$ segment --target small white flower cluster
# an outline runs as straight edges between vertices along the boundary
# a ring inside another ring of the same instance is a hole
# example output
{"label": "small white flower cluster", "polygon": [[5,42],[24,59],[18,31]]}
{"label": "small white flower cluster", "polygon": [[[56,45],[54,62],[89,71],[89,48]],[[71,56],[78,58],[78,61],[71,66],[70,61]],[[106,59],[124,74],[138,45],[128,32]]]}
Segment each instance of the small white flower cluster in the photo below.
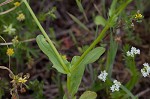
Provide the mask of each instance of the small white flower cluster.
{"label": "small white flower cluster", "polygon": [[132,47],[130,52],[129,50],[126,54],[128,55],[126,56],[134,57],[134,55],[139,54],[140,54],[140,50],[135,48],[136,47]]}
{"label": "small white flower cluster", "polygon": [[106,81],[106,78],[108,74],[105,70],[103,71],[101,71],[101,74],[97,77],[104,82]]}
{"label": "small white flower cluster", "polygon": [[[121,85],[121,83],[116,80],[114,80],[113,83],[114,83],[110,88],[110,89],[113,93],[115,91],[119,91],[119,89]],[[103,71],[101,71],[101,74],[97,77],[104,82],[106,81],[106,78],[108,74],[105,70]]]}
{"label": "small white flower cluster", "polygon": [[119,91],[119,89],[121,85],[121,83],[116,80],[114,80],[113,83],[114,83],[110,88],[110,89],[113,93],[115,91]]}
{"label": "small white flower cluster", "polygon": [[144,67],[145,68],[141,69],[141,74],[142,72],[143,77],[147,77],[150,73],[150,67],[148,63],[144,63],[143,65]]}

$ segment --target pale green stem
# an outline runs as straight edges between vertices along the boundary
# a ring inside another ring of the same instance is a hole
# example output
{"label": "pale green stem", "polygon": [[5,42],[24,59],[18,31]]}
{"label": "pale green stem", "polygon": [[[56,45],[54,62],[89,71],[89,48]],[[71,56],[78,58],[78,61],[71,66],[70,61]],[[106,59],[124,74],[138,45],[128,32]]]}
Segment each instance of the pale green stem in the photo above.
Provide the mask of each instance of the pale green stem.
{"label": "pale green stem", "polygon": [[38,20],[33,11],[29,5],[27,1],[28,0],[23,0],[23,1],[28,9],[33,18],[41,31],[44,36],[52,48],[58,58],[58,59],[66,72],[69,73],[69,69],[67,67],[64,63],[62,59],[57,50],[50,39],[45,31]]}
{"label": "pale green stem", "polygon": [[71,71],[72,73],[77,67],[78,69],[78,66],[80,63],[84,58],[96,45],[97,44],[105,37],[106,33],[106,32],[109,28],[111,25],[111,24],[116,17],[117,19],[117,17],[121,12],[132,0],[128,0],[128,1],[123,4],[123,5],[118,8],[112,16],[112,18],[111,16],[109,20],[108,20],[106,25],[99,35],[95,41],[94,39],[94,41],[90,46],[81,56],[77,62],[72,66]]}

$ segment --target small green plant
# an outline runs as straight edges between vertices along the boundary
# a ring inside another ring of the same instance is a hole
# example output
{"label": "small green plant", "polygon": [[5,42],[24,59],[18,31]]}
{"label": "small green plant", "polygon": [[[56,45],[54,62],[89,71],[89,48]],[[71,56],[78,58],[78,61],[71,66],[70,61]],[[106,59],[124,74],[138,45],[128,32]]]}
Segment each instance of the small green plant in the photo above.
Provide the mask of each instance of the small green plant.
{"label": "small green plant", "polygon": [[30,12],[32,16],[36,22],[36,23],[40,29],[43,35],[38,35],[36,39],[37,42],[41,50],[48,56],[50,60],[53,64],[53,67],[58,70],[58,72],[65,74],[67,74],[67,91],[64,96],[63,98],[66,99],[74,99],[76,98],[75,94],[77,93],[85,68],[85,67],[87,64],[95,62],[105,51],[105,48],[101,47],[98,47],[94,48],[99,41],[101,41],[106,34],[106,32],[112,25],[112,23],[114,23],[117,17],[122,11],[131,1],[132,0],[127,0],[127,1],[122,3],[118,9],[116,10],[110,11],[112,12],[110,16],[110,17],[106,23],[105,27],[104,28],[97,38],[84,53],[80,56],[75,56],[73,57],[71,62],[69,62],[61,57],[60,55],[46,33],[42,27],[39,22],[29,5],[26,0],[24,0],[24,2]]}
{"label": "small green plant", "polygon": [[[24,22],[28,27],[30,32],[33,33],[34,30],[37,30],[37,27],[31,24],[31,20],[36,23],[42,34],[40,34],[36,37],[36,41],[39,47],[42,51],[49,59],[53,65],[52,67],[56,69],[60,74],[66,75],[66,79],[65,83],[66,89],[63,94],[60,98],[67,99],[77,99],[77,93],[79,89],[83,75],[87,65],[91,64],[98,60],[105,52],[106,50],[104,46],[97,46],[104,38],[108,33],[109,28],[111,32],[110,35],[110,41],[109,50],[107,51],[106,66],[101,68],[101,72],[98,76],[98,85],[95,79],[90,89],[84,92],[78,99],[96,99],[97,97],[96,91],[105,90],[106,94],[107,94],[106,98],[117,99],[130,99],[128,98],[137,99],[137,97],[132,94],[131,91],[136,83],[140,80],[140,73],[136,67],[135,59],[137,55],[140,55],[140,50],[133,47],[129,51],[130,45],[125,45],[123,49],[123,54],[126,68],[130,71],[131,79],[124,84],[123,84],[118,80],[112,77],[114,63],[118,48],[119,45],[118,42],[121,38],[114,37],[113,33],[117,29],[118,25],[119,16],[125,14],[124,10],[126,7],[133,0],[118,1],[120,0],[113,0],[108,13],[108,19],[106,19],[101,15],[99,15],[94,18],[94,22],[97,26],[101,25],[104,27],[97,37],[83,53],[82,55],[78,56],[73,56],[70,62],[65,57],[60,54],[47,34],[40,23],[41,20],[43,22],[48,15],[52,20],[56,19],[54,12],[56,11],[56,7],[52,8],[52,10],[45,14],[42,13],[39,15],[40,21],[37,18],[31,8],[27,0],[23,0],[20,2],[15,2],[12,8],[9,9],[0,13],[0,15],[4,15],[10,13],[16,9],[21,5],[23,5],[23,10],[18,12],[16,16],[12,16],[16,19],[13,23],[20,22]],[[36,99],[45,99],[45,96],[43,94],[43,90],[44,82],[40,82],[36,80],[34,81],[30,81],[28,87],[26,84],[29,78],[29,74],[18,73],[14,73],[11,69],[11,57],[15,57],[20,59],[21,54],[17,54],[21,51],[18,49],[23,49],[27,50],[28,63],[29,65],[33,63],[33,60],[30,54],[36,55],[36,51],[34,54],[27,46],[20,45],[25,41],[19,42],[17,34],[17,29],[22,27],[16,27],[11,23],[7,25],[7,24],[0,28],[4,28],[3,33],[6,33],[11,36],[13,35],[12,43],[13,47],[11,49],[5,39],[1,35],[0,37],[4,42],[7,47],[7,51],[6,53],[9,59],[8,67],[4,66],[0,66],[0,69],[8,70],[9,76],[12,80],[9,82],[13,85],[9,93],[12,95],[12,99],[19,99],[18,91],[20,90],[22,93],[25,89],[24,86],[33,91],[33,97]],[[144,63],[143,66],[144,66],[141,70],[142,76],[147,77],[150,73],[150,68],[148,63]],[[73,15],[68,13],[69,16],[81,27],[90,33],[90,30],[78,19]],[[139,11],[130,17],[130,20],[133,20],[137,22],[142,22],[143,16]],[[81,0],[76,0],[77,5],[79,9],[83,14],[86,20],[88,20],[81,2]],[[14,0],[9,0],[0,4],[0,7],[13,1]],[[59,91],[63,93],[62,90],[62,84],[59,80],[58,85],[60,87]],[[5,94],[0,86],[0,98]],[[32,18],[25,15],[28,13],[31,13]],[[4,23],[3,20],[0,19],[0,22]],[[125,23],[133,24],[129,21]],[[52,28],[49,29],[53,32]],[[22,36],[18,34],[20,38]],[[56,41],[55,37],[54,38]],[[74,40],[76,43],[75,39]]]}
{"label": "small green plant", "polygon": [[32,94],[34,98],[35,99],[45,99],[45,97],[43,95],[43,87],[44,83],[42,82],[40,82],[37,80],[33,81],[30,81],[28,85],[28,88],[33,91],[33,94]]}

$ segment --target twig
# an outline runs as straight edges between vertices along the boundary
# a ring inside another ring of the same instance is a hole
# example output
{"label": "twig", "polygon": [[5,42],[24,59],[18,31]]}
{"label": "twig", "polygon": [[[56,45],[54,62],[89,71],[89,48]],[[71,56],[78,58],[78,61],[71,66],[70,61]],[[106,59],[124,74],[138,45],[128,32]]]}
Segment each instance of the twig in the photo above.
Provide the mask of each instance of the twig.
{"label": "twig", "polygon": [[0,69],[4,69],[9,71],[10,74],[14,75],[12,71],[8,68],[4,66],[0,66]]}
{"label": "twig", "polygon": [[[19,41],[22,43],[35,41],[37,39],[33,38],[31,39],[25,40],[23,41]],[[12,45],[14,43],[11,42],[7,42],[9,43],[0,43],[0,46],[8,45]]]}
{"label": "twig", "polygon": [[10,12],[16,9],[16,7],[14,7],[10,9],[0,13],[0,15],[2,15]]}
{"label": "twig", "polygon": [[4,2],[0,3],[0,6],[2,6],[12,2],[13,1],[15,0],[7,0]]}

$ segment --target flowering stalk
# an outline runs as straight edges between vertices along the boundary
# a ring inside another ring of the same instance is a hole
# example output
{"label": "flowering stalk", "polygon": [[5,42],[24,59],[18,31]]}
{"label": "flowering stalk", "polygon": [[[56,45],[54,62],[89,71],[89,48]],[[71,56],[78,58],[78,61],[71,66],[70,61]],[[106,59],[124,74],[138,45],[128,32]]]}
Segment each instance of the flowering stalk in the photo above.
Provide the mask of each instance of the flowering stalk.
{"label": "flowering stalk", "polygon": [[35,15],[33,11],[29,5],[27,1],[28,0],[23,0],[23,1],[25,4],[30,13],[38,26],[44,36],[52,48],[58,58],[58,59],[66,72],[69,73],[69,71],[67,67],[63,61],[60,55],[55,47],[52,42],[43,28]]}
{"label": "flowering stalk", "polygon": [[117,17],[122,11],[132,0],[128,0],[116,10],[114,14],[113,12],[113,14],[109,19],[107,22],[106,26],[104,28],[96,39],[95,41],[94,39],[94,41],[90,46],[82,55],[79,60],[78,60],[74,66],[71,66],[74,68],[71,68],[71,71],[74,71],[78,66],[83,59],[96,45],[97,44],[105,37],[106,33],[106,32]]}

